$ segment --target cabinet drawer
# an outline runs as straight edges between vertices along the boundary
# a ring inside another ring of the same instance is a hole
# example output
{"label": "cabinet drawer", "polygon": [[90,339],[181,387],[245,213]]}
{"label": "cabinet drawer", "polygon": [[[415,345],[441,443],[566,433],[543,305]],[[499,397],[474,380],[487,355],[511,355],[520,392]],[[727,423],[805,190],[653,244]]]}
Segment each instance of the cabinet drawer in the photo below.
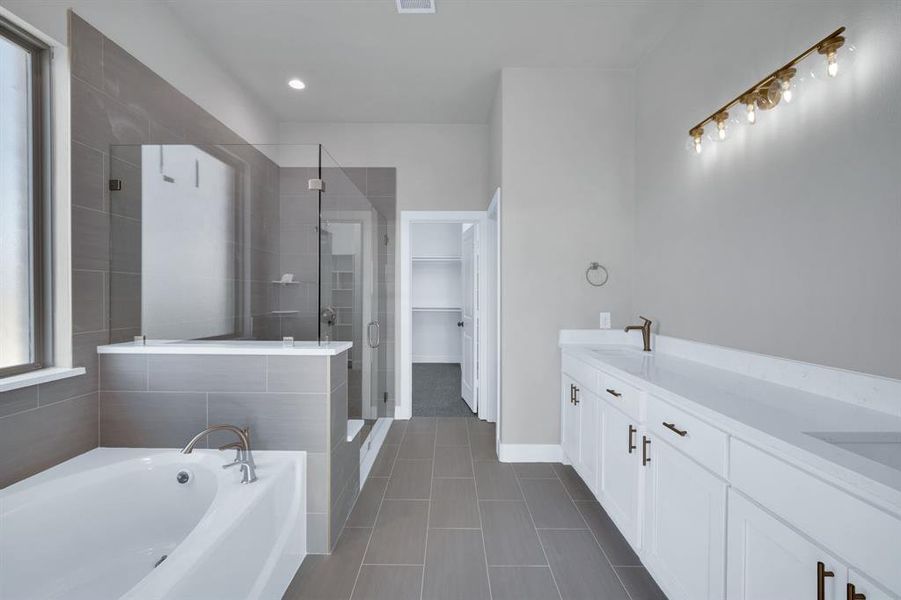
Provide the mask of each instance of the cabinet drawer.
{"label": "cabinet drawer", "polygon": [[578,386],[586,390],[597,393],[599,371],[578,359],[564,352],[562,356],[562,372],[572,378]]}
{"label": "cabinet drawer", "polygon": [[647,411],[647,427],[658,437],[665,440],[673,446],[721,477],[726,477],[728,442],[727,434],[691,415],[651,395],[648,400]]}
{"label": "cabinet drawer", "polygon": [[898,566],[901,555],[901,520],[824,481],[740,440],[732,438],[730,448],[730,481],[735,487],[814,540],[818,544],[847,561],[852,568],[858,569],[896,593],[901,590],[901,570]]}
{"label": "cabinet drawer", "polygon": [[637,421],[641,421],[641,406],[642,392],[638,389],[613,376],[602,374],[599,379],[600,388],[599,395],[612,405],[618,408]]}

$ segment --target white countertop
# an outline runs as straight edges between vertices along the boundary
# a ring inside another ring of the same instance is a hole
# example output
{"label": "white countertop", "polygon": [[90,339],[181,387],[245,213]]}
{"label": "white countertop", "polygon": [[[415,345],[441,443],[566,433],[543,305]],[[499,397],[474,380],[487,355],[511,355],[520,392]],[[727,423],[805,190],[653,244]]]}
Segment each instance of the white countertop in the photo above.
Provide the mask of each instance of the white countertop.
{"label": "white countertop", "polygon": [[788,461],[796,463],[866,499],[901,513],[901,471],[810,436],[804,432],[901,432],[901,417],[868,408],[685,358],[656,352],[645,353],[639,348],[618,344],[568,343],[564,339],[560,345],[571,355],[647,390],[651,393],[707,420],[737,437],[770,451]]}
{"label": "white countertop", "polygon": [[98,346],[97,350],[98,354],[159,354],[222,355],[295,355],[332,356],[348,351],[352,346],[352,342],[337,341],[333,342],[295,341],[291,346],[279,341],[225,340],[206,341],[198,340],[149,340],[142,344],[128,342]]}

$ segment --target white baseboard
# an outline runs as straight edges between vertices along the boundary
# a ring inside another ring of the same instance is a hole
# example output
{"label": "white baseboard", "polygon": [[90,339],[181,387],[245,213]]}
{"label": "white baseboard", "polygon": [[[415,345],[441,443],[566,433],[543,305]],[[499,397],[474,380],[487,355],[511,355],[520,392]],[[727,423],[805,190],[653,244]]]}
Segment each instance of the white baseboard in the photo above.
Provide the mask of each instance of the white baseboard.
{"label": "white baseboard", "polygon": [[562,449],[559,444],[505,444],[501,443],[499,446],[498,457],[501,462],[514,462],[523,463],[546,462],[569,462],[564,460]]}

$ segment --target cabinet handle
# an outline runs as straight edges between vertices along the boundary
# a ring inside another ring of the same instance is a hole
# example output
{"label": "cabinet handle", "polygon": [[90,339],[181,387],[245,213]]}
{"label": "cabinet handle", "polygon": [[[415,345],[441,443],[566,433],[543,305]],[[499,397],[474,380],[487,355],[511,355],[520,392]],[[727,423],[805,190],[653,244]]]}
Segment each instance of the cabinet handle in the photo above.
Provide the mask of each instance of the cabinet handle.
{"label": "cabinet handle", "polygon": [[822,561],[817,561],[817,600],[826,600],[825,579],[828,577],[834,577],[834,572],[826,570],[825,565]]}
{"label": "cabinet handle", "polygon": [[646,436],[642,436],[642,466],[646,466],[651,460],[648,450],[651,443],[651,440]]}
{"label": "cabinet handle", "polygon": [[577,385],[574,388],[574,404],[577,405],[580,403],[579,397],[580,389]]}
{"label": "cabinet handle", "polygon": [[606,391],[609,394],[615,397],[620,398],[623,394],[618,392],[614,389],[607,388]]}
{"label": "cabinet handle", "polygon": [[572,384],[570,384],[570,400],[571,404],[573,404],[575,399],[575,386]]}
{"label": "cabinet handle", "polygon": [[866,600],[866,595],[862,593],[857,592],[854,584],[848,582],[847,587],[847,600]]}
{"label": "cabinet handle", "polygon": [[676,427],[674,423],[662,422],[663,426],[667,428],[675,433],[681,437],[685,437],[688,433],[687,430],[681,430]]}
{"label": "cabinet handle", "polygon": [[634,443],[634,435],[638,430],[630,424],[628,428],[628,453],[630,454],[638,447]]}

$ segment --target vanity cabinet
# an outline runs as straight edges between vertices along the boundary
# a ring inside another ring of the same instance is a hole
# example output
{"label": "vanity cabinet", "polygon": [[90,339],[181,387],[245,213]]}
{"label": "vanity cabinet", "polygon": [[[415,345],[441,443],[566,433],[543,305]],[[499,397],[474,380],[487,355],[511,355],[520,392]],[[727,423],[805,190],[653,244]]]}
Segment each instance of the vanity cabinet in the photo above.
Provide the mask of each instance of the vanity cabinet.
{"label": "vanity cabinet", "polygon": [[636,549],[640,547],[640,517],[642,474],[641,463],[641,434],[638,421],[628,416],[607,402],[601,402],[599,411],[600,459],[599,479],[596,494],[608,514],[632,546]]}
{"label": "vanity cabinet", "polygon": [[[791,600],[808,598],[812,600],[847,600],[848,567],[734,490],[729,491],[727,600]],[[868,594],[867,600],[873,600]]]}
{"label": "vanity cabinet", "polygon": [[[828,481],[787,454],[774,450],[709,407],[699,411],[690,399],[644,381],[642,377],[577,351],[570,355],[564,347],[562,366],[562,451],[670,600],[901,600],[901,514],[869,502],[859,490]],[[699,389],[717,394],[702,382],[677,377],[681,390]]]}
{"label": "vanity cabinet", "polygon": [[639,443],[645,446],[644,466],[645,486],[644,542],[641,555],[644,562],[671,599],[711,600],[723,598],[726,534],[725,532],[727,484],[662,439],[649,434]]}

